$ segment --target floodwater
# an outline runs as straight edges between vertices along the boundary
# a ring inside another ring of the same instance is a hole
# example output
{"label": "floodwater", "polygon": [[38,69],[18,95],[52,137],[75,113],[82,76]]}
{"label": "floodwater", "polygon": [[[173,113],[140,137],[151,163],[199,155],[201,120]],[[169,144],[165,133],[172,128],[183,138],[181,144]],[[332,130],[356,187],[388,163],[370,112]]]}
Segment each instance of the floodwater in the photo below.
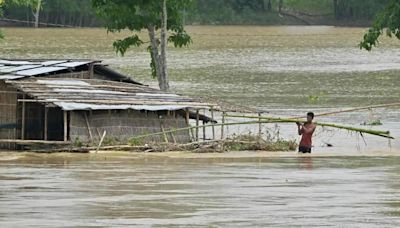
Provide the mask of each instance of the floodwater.
{"label": "floodwater", "polygon": [[0,227],[150,227],[330,227],[398,227],[400,223],[400,185],[398,181],[400,173],[400,156],[365,157],[319,157],[303,156],[281,157],[267,156],[263,157],[243,158],[228,155],[220,156],[194,157],[176,154],[163,155],[120,154],[91,154],[87,155],[53,154],[49,155],[33,154],[0,154]]}
{"label": "floodwater", "polygon": [[[400,144],[398,139],[390,141],[372,136],[362,136],[341,131],[317,128],[312,155],[299,155],[293,152],[278,153],[250,152],[215,154],[192,154],[182,153],[154,154],[105,153],[95,154],[41,154],[6,152],[0,154],[0,227],[111,227],[115,226],[210,227],[288,227],[292,226],[375,227],[398,227],[400,223]],[[365,29],[361,28],[309,27],[280,27],[197,26],[187,28],[194,42],[189,48],[179,49],[170,48],[169,63],[172,90],[180,93],[215,98],[268,111],[270,115],[297,116],[310,110],[318,113],[351,107],[396,102],[400,102],[400,41],[383,38],[380,47],[372,52],[360,51],[357,46]],[[127,34],[116,35],[108,34],[102,29],[24,29],[6,28],[4,32],[7,40],[0,42],[1,58],[82,58],[103,59],[105,63],[152,86],[157,84],[149,75],[149,59],[144,47],[131,49],[124,57],[116,56],[112,48],[112,41]],[[321,118],[317,120],[369,128],[359,124],[379,119],[384,125],[370,128],[389,130],[396,139],[400,137],[400,107],[391,107]],[[263,125],[263,132],[274,132],[287,139],[297,138],[294,125],[278,125]],[[228,128],[226,133],[258,131],[257,126],[245,126],[240,128]]]}

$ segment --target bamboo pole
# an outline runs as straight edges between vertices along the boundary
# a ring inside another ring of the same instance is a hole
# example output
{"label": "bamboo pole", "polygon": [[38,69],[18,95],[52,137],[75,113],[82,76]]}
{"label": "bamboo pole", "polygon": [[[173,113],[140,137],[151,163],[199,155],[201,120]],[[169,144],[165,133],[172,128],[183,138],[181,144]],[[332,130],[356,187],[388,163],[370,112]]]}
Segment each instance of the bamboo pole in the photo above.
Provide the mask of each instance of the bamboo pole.
{"label": "bamboo pole", "polygon": [[206,139],[206,132],[205,121],[202,121],[202,124],[203,128],[202,126],[203,136],[203,141],[207,140]]}
{"label": "bamboo pole", "polygon": [[68,120],[67,122],[68,116],[68,112],[66,111],[65,110],[63,114],[64,128],[64,141],[66,142],[68,139]]}
{"label": "bamboo pole", "polygon": [[[188,108],[186,108],[185,111],[185,118],[187,126],[189,127],[190,125],[189,120],[190,122],[190,113]],[[194,141],[194,135],[192,129],[187,130],[189,131],[190,140],[193,141]]]}
{"label": "bamboo pole", "polygon": [[196,141],[199,141],[199,109],[197,109],[196,112]]}
{"label": "bamboo pole", "polygon": [[[398,103],[392,103],[376,105],[359,107],[355,108],[353,108],[341,110],[330,112],[323,113],[317,114],[315,114],[316,118],[318,116],[325,116],[337,114],[348,112],[352,112],[362,110],[364,110],[376,108],[380,108],[396,106],[400,106],[400,102],[396,102]],[[290,118],[292,119],[295,119],[304,118],[304,116],[299,116],[295,117]]]}
{"label": "bamboo pole", "polygon": [[103,134],[98,145],[96,149],[96,153],[97,153],[102,144],[104,139],[106,135],[106,130],[104,130]]}
{"label": "bamboo pole", "polygon": [[168,143],[169,143],[168,138],[165,131],[162,123],[161,122],[160,126],[163,133],[163,137],[165,142]]}
{"label": "bamboo pole", "polygon": [[[357,128],[349,126],[345,126],[329,123],[313,122],[314,124],[325,127],[329,127],[336,128],[363,133],[389,138],[394,139],[391,135],[390,137],[390,132],[388,131],[374,130],[359,128]],[[237,118],[241,118],[260,119],[265,120],[268,122],[292,123],[300,122],[305,123],[305,121],[301,121],[294,119],[290,119],[271,117],[262,117],[256,116],[236,115],[227,115],[228,117]]]}
{"label": "bamboo pole", "polygon": [[226,114],[224,111],[222,114],[221,129],[221,139],[225,138],[224,137],[224,133],[225,119]]}
{"label": "bamboo pole", "polygon": [[[159,132],[142,135],[132,137],[131,139],[135,139],[152,136],[157,135],[161,135],[165,133],[169,133],[174,132],[199,128],[203,127],[201,126],[189,126],[191,127],[187,127],[176,129],[170,130],[162,132]],[[224,126],[239,125],[254,124],[258,124],[260,121],[247,121],[243,122],[239,122],[227,123],[215,124],[214,126],[218,127],[219,126]],[[271,123],[271,121],[261,121],[262,123]],[[205,125],[205,127],[210,127],[213,125]]]}
{"label": "bamboo pole", "polygon": [[[22,102],[22,116],[21,137],[22,140],[25,140],[25,124],[26,112],[25,108],[26,110],[25,104],[26,106],[25,102]],[[23,96],[24,100],[25,98],[25,93]]]}
{"label": "bamboo pole", "polygon": [[48,138],[48,107],[45,106],[44,109],[45,109],[44,112],[44,140],[47,140]]}
{"label": "bamboo pole", "polygon": [[215,139],[215,128],[213,120],[214,120],[214,111],[215,110],[211,109],[211,117],[212,121],[211,119],[212,127],[212,135],[214,141]]}
{"label": "bamboo pole", "polygon": [[[258,135],[259,139],[261,139],[262,131],[262,124],[263,123],[259,122],[258,127]],[[261,121],[261,114],[259,111],[258,115],[259,117],[259,121]]]}
{"label": "bamboo pole", "polygon": [[84,111],[84,115],[86,124],[90,139],[90,141],[93,141],[93,137],[89,122],[86,111]]}

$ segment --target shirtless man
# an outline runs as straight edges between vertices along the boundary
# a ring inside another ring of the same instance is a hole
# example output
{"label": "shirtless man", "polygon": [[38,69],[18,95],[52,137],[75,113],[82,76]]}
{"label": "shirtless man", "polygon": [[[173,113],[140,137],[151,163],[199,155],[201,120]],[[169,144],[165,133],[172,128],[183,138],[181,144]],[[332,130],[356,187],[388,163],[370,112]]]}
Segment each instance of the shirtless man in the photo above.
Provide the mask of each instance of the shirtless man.
{"label": "shirtless man", "polygon": [[306,122],[303,124],[299,122],[296,123],[298,127],[298,134],[303,136],[302,137],[299,146],[299,153],[311,153],[312,141],[312,136],[316,128],[316,126],[312,121],[314,117],[314,113],[310,112],[308,112],[307,115],[307,122]]}

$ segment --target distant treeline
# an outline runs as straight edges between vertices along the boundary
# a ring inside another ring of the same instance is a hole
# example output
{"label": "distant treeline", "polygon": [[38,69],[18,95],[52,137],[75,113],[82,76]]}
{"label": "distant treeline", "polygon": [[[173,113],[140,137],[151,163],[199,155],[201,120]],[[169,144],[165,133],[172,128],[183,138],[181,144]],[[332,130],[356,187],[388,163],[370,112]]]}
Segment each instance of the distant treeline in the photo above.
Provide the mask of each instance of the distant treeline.
{"label": "distant treeline", "polygon": [[[257,25],[276,24],[295,24],[302,20],[312,20],[313,16],[320,18],[315,23],[331,22],[328,24],[335,24],[335,20],[340,24],[347,24],[342,22],[363,21],[366,25],[373,19],[377,12],[385,6],[388,0],[192,0],[193,4],[183,12],[184,18],[186,24],[219,24],[223,25],[236,24],[253,24]],[[94,10],[91,4],[91,0],[41,0],[43,1],[40,11],[40,22],[42,27],[46,24],[56,24],[65,26],[88,27],[94,27],[101,26],[101,20],[97,18]],[[18,1],[6,0],[3,17],[26,22],[19,25],[32,25],[34,18],[32,6],[17,4]],[[292,15],[291,19],[284,17],[288,15]]]}

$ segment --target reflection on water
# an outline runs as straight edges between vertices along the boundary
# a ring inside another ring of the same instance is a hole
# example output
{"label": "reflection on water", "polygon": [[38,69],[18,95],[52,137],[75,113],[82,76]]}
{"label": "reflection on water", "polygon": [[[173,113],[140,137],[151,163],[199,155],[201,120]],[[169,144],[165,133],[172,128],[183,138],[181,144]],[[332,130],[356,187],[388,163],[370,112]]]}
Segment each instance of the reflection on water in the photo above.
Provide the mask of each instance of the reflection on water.
{"label": "reflection on water", "polygon": [[400,225],[399,211],[400,189],[398,182],[400,166],[400,157],[365,158],[361,157],[332,157],[322,158],[306,156],[302,157],[231,159],[193,159],[144,156],[124,154],[116,155],[34,155],[26,154],[14,160],[0,163],[0,223],[1,227],[17,227],[36,226],[40,227],[79,226],[123,226],[128,225],[185,227],[190,226],[254,227],[323,226],[337,226],[341,227],[358,226],[373,227],[377,226],[394,227]]}

